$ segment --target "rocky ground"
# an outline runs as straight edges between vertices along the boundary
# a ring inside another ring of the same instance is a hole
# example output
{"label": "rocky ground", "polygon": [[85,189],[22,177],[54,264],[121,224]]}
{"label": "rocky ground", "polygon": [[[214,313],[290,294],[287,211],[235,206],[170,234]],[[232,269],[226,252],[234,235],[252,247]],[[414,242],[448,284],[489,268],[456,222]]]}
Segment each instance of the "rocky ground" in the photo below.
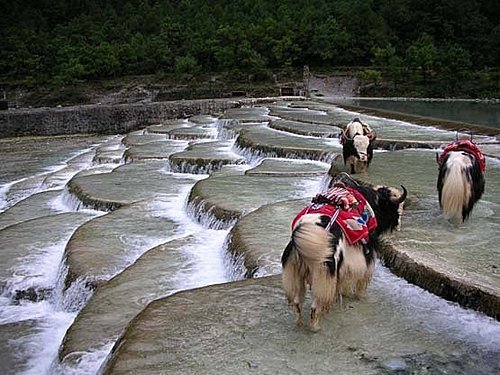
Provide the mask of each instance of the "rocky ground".
{"label": "rocky ground", "polygon": [[[280,86],[288,86],[288,79],[272,79],[267,81],[255,82],[244,80],[235,80],[223,75],[211,75],[204,77],[193,77],[185,75],[171,77],[149,76],[126,77],[72,85],[58,86],[49,85],[32,87],[26,86],[11,86],[3,88],[4,99],[8,102],[9,108],[25,108],[48,107],[94,104],[115,104],[148,103],[158,101],[163,101],[216,98],[276,96],[280,94]],[[296,80],[290,80],[291,84],[296,85]]]}
{"label": "rocky ground", "polygon": [[319,75],[306,78],[293,76],[289,77],[281,77],[275,76],[267,81],[235,80],[221,74],[195,78],[190,76],[161,77],[152,76],[125,77],[114,79],[84,83],[76,85],[54,86],[49,85],[32,87],[26,86],[12,86],[3,88],[4,98],[8,103],[10,108],[25,108],[50,107],[91,104],[111,105],[116,104],[145,103],[185,99],[227,98],[236,97],[258,97],[279,96],[281,87],[290,88],[297,94],[307,92],[304,86],[308,86],[310,93],[322,96],[328,96],[349,97],[357,94],[358,88],[357,80],[351,75],[347,74],[335,76]]}

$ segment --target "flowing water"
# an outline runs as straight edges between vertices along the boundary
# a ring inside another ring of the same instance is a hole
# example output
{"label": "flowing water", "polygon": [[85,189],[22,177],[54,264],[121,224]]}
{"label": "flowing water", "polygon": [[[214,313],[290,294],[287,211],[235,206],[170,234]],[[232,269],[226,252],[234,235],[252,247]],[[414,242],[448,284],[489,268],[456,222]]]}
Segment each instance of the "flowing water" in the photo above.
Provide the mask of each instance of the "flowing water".
{"label": "flowing water", "polygon": [[[125,325],[149,302],[177,291],[241,279],[246,271],[225,252],[228,231],[234,223],[222,223],[212,215],[187,206],[188,195],[196,182],[215,175],[212,189],[215,201],[223,201],[236,193],[245,196],[244,211],[248,212],[270,202],[311,196],[323,188],[324,181],[319,171],[327,169],[325,152],[329,147],[339,151],[338,141],[287,133],[265,127],[273,118],[265,107],[229,111],[223,120],[200,116],[172,125],[151,127],[151,131],[112,137],[83,136],[0,140],[0,151],[5,161],[0,168],[0,374],[96,374]],[[500,195],[496,186],[500,186],[500,164],[488,158],[487,191],[474,216],[474,236],[436,222],[436,230],[427,234],[422,218],[436,205],[434,194],[433,154],[427,151],[407,151],[399,153],[377,153],[381,161],[370,172],[392,185],[403,184],[421,200],[409,215],[416,224],[407,236],[403,234],[396,239],[406,246],[422,246],[432,243],[438,258],[441,251],[451,251],[462,241],[467,249],[479,245],[484,256],[471,272],[489,271],[488,277],[499,281],[497,264],[488,257],[487,250],[500,240]],[[469,341],[496,353],[500,344],[500,328],[497,321],[453,305],[453,314],[459,315],[459,323],[449,322],[443,318],[444,302],[394,277],[383,268],[378,268],[376,286],[392,305],[409,315],[409,306],[419,306],[415,301],[426,300],[418,315],[429,330],[445,325],[450,327],[450,340]],[[395,138],[446,140],[452,133],[384,119],[368,118],[380,135],[386,131]],[[290,149],[295,158],[315,146],[321,153],[313,165],[296,161],[297,166],[278,167],[270,163],[253,170],[267,156],[276,157],[275,149]],[[105,207],[87,208],[67,189],[70,181],[98,200],[130,205],[112,212],[103,211]],[[234,146],[238,127],[246,127],[245,137],[260,148],[252,149]],[[292,173],[280,191],[268,191],[266,184],[281,173]],[[71,353],[60,365],[57,356],[66,334],[68,344],[81,351]],[[332,108],[337,117],[352,118],[352,113]],[[78,246],[87,246],[87,258],[78,258]],[[110,317],[101,307],[112,303],[115,313]],[[314,110],[300,116],[326,115],[326,111]],[[197,166],[196,158],[211,159],[204,167]],[[231,187],[234,191],[224,190],[233,175],[237,183]],[[77,276],[68,288],[66,284],[69,272]],[[102,285],[95,292],[89,288],[88,281]],[[71,342],[71,333],[86,331],[88,335],[80,334]],[[165,250],[169,252],[168,264],[161,260]],[[474,241],[481,236],[486,238],[481,245]],[[105,243],[106,255],[98,255]],[[491,218],[488,225],[480,219]],[[413,168],[400,168],[407,163]],[[124,144],[129,152],[127,161]]]}

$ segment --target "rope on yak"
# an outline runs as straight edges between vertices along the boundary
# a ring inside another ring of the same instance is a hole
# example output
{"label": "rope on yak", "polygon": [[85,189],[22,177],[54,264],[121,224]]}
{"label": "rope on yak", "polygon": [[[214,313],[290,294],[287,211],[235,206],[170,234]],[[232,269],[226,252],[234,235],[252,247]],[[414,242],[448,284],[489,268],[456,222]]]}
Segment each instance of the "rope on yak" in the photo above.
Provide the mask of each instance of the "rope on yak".
{"label": "rope on yak", "polygon": [[300,218],[306,214],[319,214],[329,217],[329,221],[325,229],[329,230],[335,222],[337,223],[344,233],[347,240],[350,244],[361,243],[366,243],[369,235],[377,226],[377,221],[373,210],[364,196],[355,189],[336,186],[316,195],[312,200],[310,204],[302,209],[292,221],[292,229],[294,229]]}
{"label": "rope on yak", "polygon": [[352,182],[354,185],[359,186],[359,182],[352,177],[351,175],[346,172],[340,172],[335,176],[333,186],[338,183],[339,183],[343,184],[343,180],[344,178]]}

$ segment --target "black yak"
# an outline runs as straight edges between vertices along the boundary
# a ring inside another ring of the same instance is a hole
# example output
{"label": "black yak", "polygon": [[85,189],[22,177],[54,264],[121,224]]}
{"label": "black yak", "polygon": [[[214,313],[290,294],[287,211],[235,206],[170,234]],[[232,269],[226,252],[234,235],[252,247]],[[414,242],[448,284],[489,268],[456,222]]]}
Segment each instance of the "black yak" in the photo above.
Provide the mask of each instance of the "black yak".
{"label": "black yak", "polygon": [[283,283],[286,298],[295,311],[295,320],[298,325],[302,324],[301,312],[305,297],[307,284],[311,287],[313,298],[311,307],[310,324],[311,330],[316,331],[320,328],[319,323],[321,315],[327,312],[336,299],[345,295],[362,296],[371,280],[374,269],[379,236],[384,233],[391,231],[399,226],[402,207],[407,196],[405,187],[401,193],[398,189],[384,186],[358,185],[347,187],[342,183],[338,183],[324,193],[318,194],[296,217],[292,223],[292,236],[282,255]]}
{"label": "black yak", "polygon": [[471,213],[475,204],[481,197],[484,191],[485,185],[484,173],[485,169],[485,157],[475,143],[473,143],[471,139],[463,138],[455,141],[449,144],[438,159],[439,169],[437,183],[437,187],[440,207],[444,215],[451,220],[457,225],[466,221]]}

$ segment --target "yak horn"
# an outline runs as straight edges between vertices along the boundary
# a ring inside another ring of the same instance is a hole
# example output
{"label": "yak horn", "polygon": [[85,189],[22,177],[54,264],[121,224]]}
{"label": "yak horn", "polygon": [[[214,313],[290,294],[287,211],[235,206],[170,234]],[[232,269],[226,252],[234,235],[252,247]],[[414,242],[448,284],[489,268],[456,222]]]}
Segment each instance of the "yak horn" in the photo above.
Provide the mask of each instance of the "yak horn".
{"label": "yak horn", "polygon": [[398,202],[400,204],[404,202],[407,196],[407,190],[402,184],[401,186],[403,190],[403,193],[401,197],[399,198],[397,204]]}

